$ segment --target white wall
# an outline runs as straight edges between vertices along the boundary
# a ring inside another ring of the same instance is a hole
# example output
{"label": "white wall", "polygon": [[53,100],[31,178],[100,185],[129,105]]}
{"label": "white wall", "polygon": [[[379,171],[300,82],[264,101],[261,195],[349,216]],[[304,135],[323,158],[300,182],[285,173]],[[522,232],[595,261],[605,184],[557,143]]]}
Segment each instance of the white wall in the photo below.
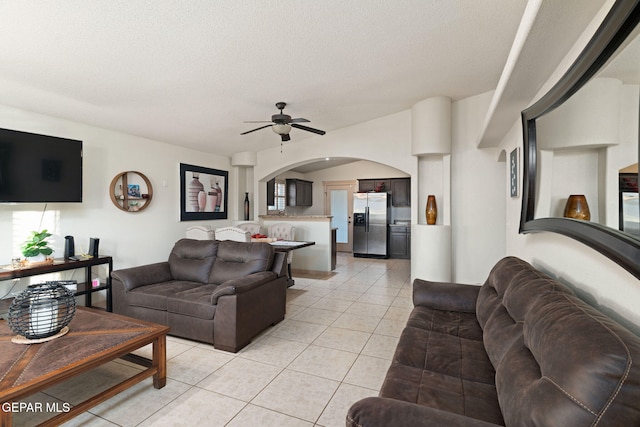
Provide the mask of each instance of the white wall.
{"label": "white wall", "polygon": [[[89,237],[100,237],[100,253],[113,256],[115,269],[166,260],[173,243],[184,236],[185,229],[192,225],[207,224],[215,227],[227,225],[227,220],[179,222],[179,162],[230,171],[230,159],[212,154],[194,151],[150,140],[90,126],[28,112],[0,105],[0,127],[5,128],[83,140],[83,203],[59,204],[48,204],[43,226],[54,234],[52,241],[57,256],[62,257],[65,235],[74,235],[77,252],[88,250]],[[38,228],[45,203],[32,204],[0,204],[0,264],[8,264],[11,258],[20,256],[19,247],[30,231]],[[135,170],[144,173],[151,181],[154,192],[150,207],[138,213],[128,213],[117,209],[112,203],[109,196],[109,186],[115,174],[128,170]],[[235,185],[231,181],[229,191],[229,219],[235,219],[238,214]],[[0,283],[0,295],[3,294],[4,283]]]}
{"label": "white wall", "polygon": [[508,190],[508,178],[505,178],[505,162],[498,162],[498,150],[494,148],[480,149],[476,148],[477,137],[482,127],[492,96],[490,92],[454,102],[452,106],[452,127],[451,184],[452,214],[452,253],[453,281],[465,283],[479,283],[485,280],[491,267],[505,254],[505,196]]}

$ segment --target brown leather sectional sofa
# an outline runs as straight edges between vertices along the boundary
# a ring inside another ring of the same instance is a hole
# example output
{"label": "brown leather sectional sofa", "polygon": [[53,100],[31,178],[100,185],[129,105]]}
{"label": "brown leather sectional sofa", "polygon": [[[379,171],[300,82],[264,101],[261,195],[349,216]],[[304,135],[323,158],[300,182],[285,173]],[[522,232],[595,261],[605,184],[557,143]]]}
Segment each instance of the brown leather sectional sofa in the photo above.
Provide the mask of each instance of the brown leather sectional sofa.
{"label": "brown leather sectional sofa", "polygon": [[507,257],[497,263],[483,286],[431,282],[415,279],[413,293],[414,308],[402,334],[379,396],[362,399],[349,408],[346,426],[517,426],[640,426],[640,338],[580,299],[566,286],[538,271],[520,259]]}
{"label": "brown leather sectional sofa", "polygon": [[251,243],[228,241],[181,239],[175,244],[167,261],[112,272],[113,312],[169,326],[171,335],[211,343],[215,348],[227,351],[236,352],[248,344],[252,338],[266,328],[283,320],[286,306],[286,256],[282,253],[276,253],[268,243]]}

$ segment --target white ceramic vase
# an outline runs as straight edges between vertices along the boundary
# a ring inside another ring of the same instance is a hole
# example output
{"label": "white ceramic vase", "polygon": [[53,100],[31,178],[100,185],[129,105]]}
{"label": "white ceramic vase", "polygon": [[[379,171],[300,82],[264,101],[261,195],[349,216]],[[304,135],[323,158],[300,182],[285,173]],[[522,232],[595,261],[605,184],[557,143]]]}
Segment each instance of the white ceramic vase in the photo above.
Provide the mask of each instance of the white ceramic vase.
{"label": "white ceramic vase", "polygon": [[36,256],[32,257],[26,257],[26,260],[30,263],[35,263],[42,262],[46,261],[46,257],[45,255],[41,253]]}

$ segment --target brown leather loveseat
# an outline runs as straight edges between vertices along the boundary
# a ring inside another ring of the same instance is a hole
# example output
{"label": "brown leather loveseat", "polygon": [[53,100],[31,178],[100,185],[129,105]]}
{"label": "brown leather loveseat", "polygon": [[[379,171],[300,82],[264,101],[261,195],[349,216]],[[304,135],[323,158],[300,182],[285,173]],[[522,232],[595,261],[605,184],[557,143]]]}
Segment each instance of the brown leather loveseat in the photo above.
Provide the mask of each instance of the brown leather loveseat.
{"label": "brown leather loveseat", "polygon": [[365,398],[352,405],[347,416],[347,426],[466,426],[482,427],[509,426],[518,427],[541,426],[640,426],[640,338],[577,297],[571,289],[538,271],[520,259],[507,257],[497,263],[483,286],[431,282],[415,279],[413,293],[414,308],[400,338],[390,367],[378,397]]}
{"label": "brown leather loveseat", "polygon": [[228,241],[181,239],[174,245],[168,261],[120,270],[112,272],[113,311],[120,314],[169,326],[171,335],[211,343],[215,348],[227,351],[236,352],[249,343],[253,337],[268,327],[284,319],[286,304],[286,259],[285,254],[275,252],[269,243],[251,243]]}

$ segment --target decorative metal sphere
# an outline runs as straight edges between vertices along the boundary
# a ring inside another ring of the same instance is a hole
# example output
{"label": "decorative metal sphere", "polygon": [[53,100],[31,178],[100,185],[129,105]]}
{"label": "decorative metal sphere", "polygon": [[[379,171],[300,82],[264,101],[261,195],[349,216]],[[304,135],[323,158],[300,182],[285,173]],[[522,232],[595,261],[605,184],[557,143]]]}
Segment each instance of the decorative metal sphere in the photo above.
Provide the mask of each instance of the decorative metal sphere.
{"label": "decorative metal sphere", "polygon": [[31,285],[14,298],[9,308],[8,323],[13,332],[28,339],[36,339],[45,338],[55,335],[71,322],[76,310],[76,302],[73,291],[56,282],[46,282],[48,283]]}

